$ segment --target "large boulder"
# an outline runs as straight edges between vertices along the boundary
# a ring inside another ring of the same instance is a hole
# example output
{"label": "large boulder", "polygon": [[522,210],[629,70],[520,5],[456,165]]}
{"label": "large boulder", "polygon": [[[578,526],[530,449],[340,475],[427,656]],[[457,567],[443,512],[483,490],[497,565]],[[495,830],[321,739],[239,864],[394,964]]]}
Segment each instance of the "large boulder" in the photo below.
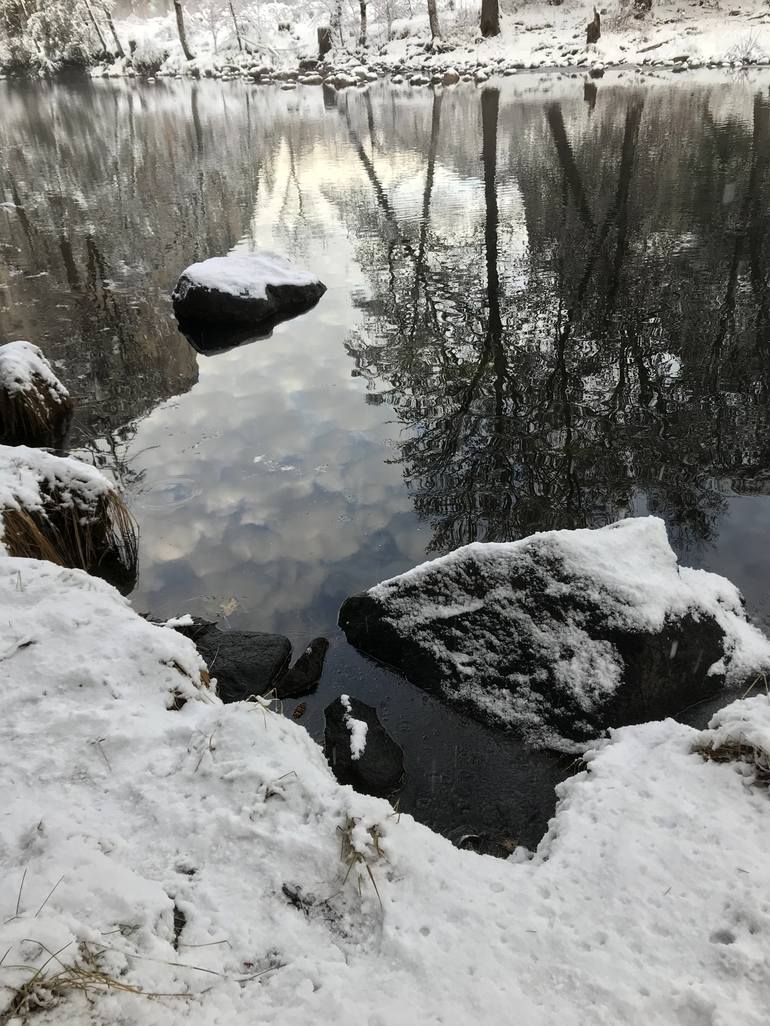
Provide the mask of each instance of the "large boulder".
{"label": "large boulder", "polygon": [[390,736],[380,722],[374,708],[352,697],[342,695],[325,708],[324,751],[333,771],[339,783],[350,784],[356,791],[386,798],[396,793],[403,785],[404,765],[402,749]]}
{"label": "large boulder", "polygon": [[206,323],[248,327],[296,315],[310,309],[326,291],[325,285],[312,274],[297,267],[284,258],[271,253],[260,252],[251,254],[239,254],[209,259],[192,265],[182,273],[172,295],[175,313],[181,325],[186,326]]}
{"label": "large boulder", "polygon": [[570,751],[600,734],[605,727],[671,715],[719,690],[726,682],[737,683],[770,666],[770,643],[747,622],[739,592],[731,583],[714,574],[678,566],[661,520],[651,517],[626,520],[598,530],[554,531],[506,544],[471,544],[346,600],[339,621],[349,641],[365,653],[401,671],[414,684],[439,694],[485,722],[517,728],[532,742]]}
{"label": "large boulder", "polygon": [[214,623],[196,618],[192,623],[170,622],[175,629],[191,639],[208,666],[211,676],[216,679],[218,696],[226,703],[240,701],[271,692],[288,666],[291,655],[291,644],[286,637],[267,633],[247,631],[221,631]]}

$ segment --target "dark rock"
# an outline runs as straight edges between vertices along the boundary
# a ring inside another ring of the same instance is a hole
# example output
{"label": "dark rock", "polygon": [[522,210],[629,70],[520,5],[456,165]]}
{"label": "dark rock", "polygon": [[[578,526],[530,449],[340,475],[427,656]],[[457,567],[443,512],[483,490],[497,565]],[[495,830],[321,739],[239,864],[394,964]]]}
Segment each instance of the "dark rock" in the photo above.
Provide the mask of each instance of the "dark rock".
{"label": "dark rock", "polygon": [[323,670],[324,663],[329,644],[327,639],[320,637],[312,640],[293,666],[276,684],[276,692],[279,699],[304,696],[314,689],[320,680]]}
{"label": "dark rock", "polygon": [[266,633],[246,631],[221,631],[214,623],[196,618],[192,626],[178,626],[174,629],[191,639],[208,666],[212,677],[217,679],[219,697],[226,703],[245,700],[253,696],[264,695],[272,690],[288,665],[291,655],[291,645],[288,639],[282,636]]}
{"label": "dark rock", "polygon": [[716,692],[724,682],[723,658],[729,668],[730,650],[722,624],[740,621],[725,619],[708,590],[693,571],[678,567],[660,519],[639,517],[596,531],[552,531],[509,545],[470,545],[345,601],[340,613],[340,624],[350,642],[365,653],[399,670],[414,684],[461,706],[481,721],[520,729],[532,742],[568,749],[598,736],[605,727],[669,716]]}
{"label": "dark rock", "polygon": [[316,304],[326,290],[325,285],[309,273],[293,266],[289,261],[268,252],[209,259],[189,267],[181,275],[172,296],[176,316],[184,330],[199,325],[215,325],[220,329],[243,327],[248,328],[303,313]]}
{"label": "dark rock", "polygon": [[588,24],[586,32],[586,45],[591,45],[597,43],[601,35],[601,22],[600,15],[596,8],[594,8],[594,15],[592,21]]}
{"label": "dark rock", "polygon": [[[338,781],[353,786],[357,791],[377,796],[390,796],[400,789],[403,783],[404,770],[402,749],[389,735],[379,721],[374,708],[354,698],[342,696],[325,708],[325,725],[324,746],[326,756]],[[354,758],[351,749],[351,729],[348,724],[350,719],[364,722],[367,726],[365,745],[358,758]]]}
{"label": "dark rock", "polygon": [[599,65],[591,68],[589,74],[591,79],[599,79],[603,78],[605,74],[605,70],[603,66]]}
{"label": "dark rock", "polygon": [[509,838],[496,838],[488,834],[467,834],[460,839],[457,845],[461,850],[468,850],[481,854],[506,859],[512,854],[516,847],[516,842]]}

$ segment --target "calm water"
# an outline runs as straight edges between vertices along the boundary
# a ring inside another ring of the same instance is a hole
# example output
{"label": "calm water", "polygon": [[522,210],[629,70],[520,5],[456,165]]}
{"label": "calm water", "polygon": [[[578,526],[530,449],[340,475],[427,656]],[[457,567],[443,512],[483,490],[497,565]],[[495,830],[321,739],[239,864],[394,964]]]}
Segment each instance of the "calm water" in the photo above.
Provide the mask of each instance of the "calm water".
{"label": "calm water", "polygon": [[[290,92],[225,83],[0,85],[0,343],[23,336],[41,344],[81,403],[72,443],[121,480],[141,527],[141,565],[134,606],[159,616],[190,612],[222,620],[224,626],[285,632],[298,649],[319,633],[332,639],[324,680],[303,721],[318,736],[325,703],[344,689],[379,707],[383,721],[407,750],[408,782],[401,806],[454,837],[472,828],[535,843],[553,806],[553,784],[568,772],[567,763],[467,720],[352,652],[334,624],[342,599],[431,556],[474,539],[512,540],[538,529],[602,524],[635,512],[662,515],[682,560],[727,574],[744,590],[752,614],[770,627],[770,333],[769,250],[770,78],[643,80],[606,76],[595,95],[579,78],[505,78],[496,89],[459,88],[443,95],[377,85],[365,93]],[[168,295],[180,271],[194,259],[256,246],[286,252],[319,273],[330,289],[313,313],[277,328],[272,337],[214,357],[198,356],[176,329]]]}

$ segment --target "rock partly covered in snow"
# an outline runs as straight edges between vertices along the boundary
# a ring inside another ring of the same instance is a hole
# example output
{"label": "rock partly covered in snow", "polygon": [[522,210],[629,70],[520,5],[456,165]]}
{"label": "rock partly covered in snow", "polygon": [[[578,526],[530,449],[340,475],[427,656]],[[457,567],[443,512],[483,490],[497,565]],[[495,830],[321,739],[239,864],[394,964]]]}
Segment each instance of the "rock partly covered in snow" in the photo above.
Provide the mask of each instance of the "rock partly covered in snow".
{"label": "rock partly covered in snow", "polygon": [[[710,737],[671,721],[624,728],[588,756],[587,770],[561,785],[556,815],[537,852],[502,861],[459,850],[383,800],[360,795],[335,781],[320,750],[303,728],[257,704],[223,705],[202,680],[203,666],[190,640],[137,617],[114,590],[84,574],[33,561],[0,558],[0,617],[3,623],[3,714],[0,718],[0,1018],[49,1026],[255,1026],[447,1024],[562,1026],[688,1026],[706,1022],[766,1026],[770,977],[766,940],[770,934],[767,790],[754,786],[741,763],[705,759],[692,748]],[[769,721],[765,694],[725,709],[714,731],[733,723],[741,734]]]}
{"label": "rock partly covered in snow", "polygon": [[242,701],[271,691],[287,668],[291,655],[291,644],[288,638],[274,634],[251,631],[222,631],[213,623],[195,618],[191,623],[170,621],[169,625],[192,640],[218,681],[218,694],[224,702]]}
{"label": "rock partly covered in snow", "polygon": [[598,530],[554,531],[506,544],[472,544],[401,575],[345,602],[339,619],[349,641],[368,654],[402,671],[414,684],[435,691],[487,721],[520,728],[533,741],[568,748],[598,735],[605,727],[673,713],[714,692],[726,681],[737,684],[770,665],[770,643],[747,621],[738,589],[717,575],[678,566],[661,520],[651,517],[626,520]]}
{"label": "rock partly covered in snow", "polygon": [[276,694],[279,699],[304,696],[314,689],[318,684],[322,675],[325,659],[329,644],[326,638],[320,637],[312,640],[291,668],[280,679],[276,685]]}
{"label": "rock partly covered in snow", "polygon": [[375,708],[347,695],[342,695],[325,708],[325,725],[324,746],[327,757],[337,779],[342,783],[350,784],[361,793],[383,796],[393,795],[402,785],[404,772],[403,752],[381,724]]}
{"label": "rock partly covered in snow", "polygon": [[185,325],[201,322],[250,326],[294,316],[307,310],[319,300],[326,290],[325,285],[312,274],[297,267],[284,258],[271,253],[262,252],[250,254],[236,254],[206,260],[188,267],[181,275],[172,296],[177,319]]}
{"label": "rock partly covered in snow", "polygon": [[55,446],[63,440],[71,420],[73,404],[67,390],[57,377],[40,349],[30,342],[19,340],[0,346],[0,439],[7,444],[44,444]]}

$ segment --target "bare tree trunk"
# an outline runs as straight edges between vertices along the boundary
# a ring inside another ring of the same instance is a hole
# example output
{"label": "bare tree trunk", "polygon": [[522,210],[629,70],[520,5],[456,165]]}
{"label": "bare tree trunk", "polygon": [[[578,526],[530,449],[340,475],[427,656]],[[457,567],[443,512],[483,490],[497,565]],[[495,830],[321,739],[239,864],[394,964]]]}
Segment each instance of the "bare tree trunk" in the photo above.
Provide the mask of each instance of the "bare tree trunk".
{"label": "bare tree trunk", "polygon": [[367,4],[368,0],[359,0],[360,18],[359,46],[365,49],[367,42]]}
{"label": "bare tree trunk", "polygon": [[85,5],[92,23],[100,42],[103,51],[106,53],[108,48],[107,47],[106,42],[94,14],[89,0],[85,0]]}
{"label": "bare tree trunk", "polygon": [[109,9],[106,4],[102,4],[101,6],[114,41],[119,58],[125,58],[125,52],[117,33],[115,25]]}
{"label": "bare tree trunk", "polygon": [[173,0],[174,4],[178,34],[184,55],[187,60],[193,60],[194,56],[189,47],[187,40],[184,18],[184,13],[182,5],[182,0]]}
{"label": "bare tree trunk", "polygon": [[482,36],[487,37],[491,37],[500,34],[499,0],[481,0],[481,11],[480,28]]}
{"label": "bare tree trunk", "polygon": [[229,7],[234,27],[239,50],[241,52],[243,51],[243,47],[241,35],[232,0],[229,0]]}
{"label": "bare tree trunk", "polygon": [[427,4],[431,35],[433,39],[440,38],[441,35],[438,17],[436,0],[427,0]]}

